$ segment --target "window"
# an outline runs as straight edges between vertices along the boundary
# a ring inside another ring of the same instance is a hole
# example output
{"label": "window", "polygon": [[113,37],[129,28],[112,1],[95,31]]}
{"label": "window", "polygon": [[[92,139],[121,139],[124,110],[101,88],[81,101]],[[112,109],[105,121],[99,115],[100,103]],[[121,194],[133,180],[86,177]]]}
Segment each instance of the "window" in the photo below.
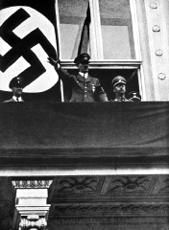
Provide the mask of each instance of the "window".
{"label": "window", "polygon": [[129,91],[136,90],[141,92],[140,79],[140,63],[141,65],[139,47],[135,7],[135,0],[56,0],[57,24],[57,28],[59,40],[59,48],[60,58],[65,68],[70,69],[74,69],[73,60],[79,53],[88,52],[91,57],[91,72],[99,77],[109,97],[112,98],[110,86],[112,78],[118,75],[122,75],[127,78]]}
{"label": "window", "polygon": [[100,0],[99,2],[100,16],[101,26],[103,49],[103,55],[104,59],[134,59],[135,57],[133,34],[131,15],[130,8],[129,0]]}
{"label": "window", "polygon": [[64,0],[58,0],[58,12],[59,16],[58,18],[59,24],[58,28],[60,37],[60,46],[61,58],[64,59],[74,59],[80,51],[80,47],[82,52],[89,52],[88,48],[89,44],[89,37],[88,39],[89,33],[90,16],[89,9],[89,4],[88,0],[70,0],[72,1]]}

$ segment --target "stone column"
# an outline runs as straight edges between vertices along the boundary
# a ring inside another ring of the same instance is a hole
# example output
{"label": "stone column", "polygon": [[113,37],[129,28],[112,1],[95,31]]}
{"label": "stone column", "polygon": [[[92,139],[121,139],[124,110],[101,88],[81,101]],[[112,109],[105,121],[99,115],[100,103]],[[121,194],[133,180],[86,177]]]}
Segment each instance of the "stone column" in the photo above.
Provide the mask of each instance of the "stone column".
{"label": "stone column", "polygon": [[16,208],[20,216],[19,226],[19,230],[46,230],[47,228],[47,222],[48,212],[50,207],[47,203],[48,189],[52,181],[50,180],[16,180],[12,182],[14,183],[13,184],[16,189]]}

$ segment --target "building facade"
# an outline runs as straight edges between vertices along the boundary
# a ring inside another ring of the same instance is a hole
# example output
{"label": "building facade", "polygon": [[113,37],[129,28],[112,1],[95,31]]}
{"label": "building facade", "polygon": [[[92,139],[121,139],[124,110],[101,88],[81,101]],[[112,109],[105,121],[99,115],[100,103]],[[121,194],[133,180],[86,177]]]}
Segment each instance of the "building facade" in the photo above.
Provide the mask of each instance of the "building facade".
{"label": "building facade", "polygon": [[[3,0],[0,4],[0,24],[1,28],[0,35],[0,92],[3,98],[10,94],[9,83],[14,76],[22,76],[25,84],[23,91],[26,103],[5,104],[1,103],[0,165],[0,229],[5,230],[49,230],[90,229],[137,230],[169,230],[169,200],[168,136],[169,64],[169,0],[53,0],[33,1],[21,0],[17,1]],[[59,82],[57,74],[47,61],[47,56],[59,57],[63,68],[73,73],[77,70],[73,60],[81,52],[87,52],[91,55],[90,70],[92,75],[98,77],[108,96],[109,100],[113,99],[111,80],[116,76],[121,75],[127,79],[127,95],[132,91],[138,92],[141,96],[141,103],[74,103],[66,103],[64,92],[68,86],[62,86]]]}

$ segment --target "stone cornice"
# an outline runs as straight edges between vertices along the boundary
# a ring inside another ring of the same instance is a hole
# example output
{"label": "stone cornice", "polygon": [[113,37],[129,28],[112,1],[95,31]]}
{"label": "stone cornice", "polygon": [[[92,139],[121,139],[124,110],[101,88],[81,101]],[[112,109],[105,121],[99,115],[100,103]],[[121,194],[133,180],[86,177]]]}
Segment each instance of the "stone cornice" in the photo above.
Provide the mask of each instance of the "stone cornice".
{"label": "stone cornice", "polygon": [[157,204],[145,204],[142,203],[138,204],[129,204],[109,205],[96,205],[98,204],[92,205],[84,205],[84,204],[68,206],[64,206],[52,205],[49,214],[49,218],[62,218],[62,217],[66,218],[85,217],[89,217],[93,218],[102,217],[141,217],[168,217],[169,209],[169,203]]}
{"label": "stone cornice", "polygon": [[60,204],[69,204],[74,203],[78,204],[80,202],[86,203],[90,202],[91,204],[97,202],[105,202],[109,203],[114,202],[126,202],[130,203],[145,202],[165,202],[168,200],[169,184],[169,175],[119,175],[117,176],[72,176],[56,177],[51,185],[49,189],[48,203],[53,204],[55,203]]}
{"label": "stone cornice", "polygon": [[52,182],[52,180],[46,180],[38,179],[36,180],[13,180],[12,182],[13,186],[17,189],[43,189],[47,188],[45,189],[49,188],[49,187]]}

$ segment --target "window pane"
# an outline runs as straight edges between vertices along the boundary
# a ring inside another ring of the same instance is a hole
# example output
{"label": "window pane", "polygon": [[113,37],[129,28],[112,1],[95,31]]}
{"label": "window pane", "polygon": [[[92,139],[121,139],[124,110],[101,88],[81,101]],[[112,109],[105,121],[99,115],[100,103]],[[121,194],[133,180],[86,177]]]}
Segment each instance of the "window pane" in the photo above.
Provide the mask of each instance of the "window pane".
{"label": "window pane", "polygon": [[61,50],[62,58],[65,59],[74,59],[77,55],[78,53],[82,52],[86,52],[88,51],[89,41],[89,30],[90,18],[89,5],[88,0],[58,0],[59,14],[60,26],[61,42],[60,40],[61,46]]}
{"label": "window pane", "polygon": [[103,47],[104,57],[106,59],[130,59],[135,58],[134,47],[133,33],[132,26],[130,9],[129,0],[99,0],[100,13],[103,43]]}

